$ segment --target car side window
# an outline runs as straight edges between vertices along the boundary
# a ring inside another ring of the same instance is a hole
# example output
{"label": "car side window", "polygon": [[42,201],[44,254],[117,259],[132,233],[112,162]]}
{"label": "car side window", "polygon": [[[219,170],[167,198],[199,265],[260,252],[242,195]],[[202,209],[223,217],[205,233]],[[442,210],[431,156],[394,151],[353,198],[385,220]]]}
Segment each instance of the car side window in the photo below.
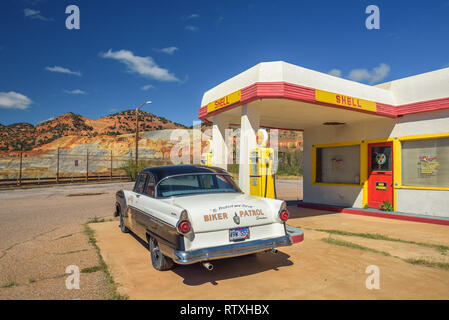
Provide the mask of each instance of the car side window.
{"label": "car side window", "polygon": [[154,183],[154,177],[150,174],[149,173],[145,190],[145,194],[151,197],[154,197],[155,186]]}
{"label": "car side window", "polygon": [[140,174],[138,178],[135,186],[135,190],[133,190],[137,193],[143,193],[145,184],[145,181],[148,175],[146,174]]}

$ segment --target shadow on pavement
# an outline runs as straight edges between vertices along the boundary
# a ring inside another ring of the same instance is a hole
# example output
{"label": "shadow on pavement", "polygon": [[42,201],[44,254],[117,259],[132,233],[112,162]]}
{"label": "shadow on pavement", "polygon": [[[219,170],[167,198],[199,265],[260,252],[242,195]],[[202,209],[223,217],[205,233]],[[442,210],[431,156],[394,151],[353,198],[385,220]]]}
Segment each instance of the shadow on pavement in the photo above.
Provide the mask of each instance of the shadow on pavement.
{"label": "shadow on pavement", "polygon": [[[293,263],[289,258],[290,256],[278,250],[278,254],[274,254],[270,252],[261,252],[256,254],[231,258],[210,261],[214,266],[213,270],[209,271],[203,267],[201,263],[197,263],[190,265],[175,265],[175,269],[170,270],[182,278],[185,285],[196,286],[209,282],[214,285],[218,285],[217,281],[233,278],[241,277],[271,270],[279,271],[279,268],[293,265]],[[133,236],[140,244],[148,250],[148,244],[133,233],[128,233]],[[152,268],[150,255],[148,251],[149,268]]]}
{"label": "shadow on pavement", "polygon": [[183,284],[191,286],[197,286],[209,282],[214,285],[218,285],[217,281],[247,276],[270,270],[278,271],[279,268],[293,265],[293,262],[289,260],[290,256],[278,250],[278,254],[274,254],[269,252],[262,252],[257,254],[225,259],[211,261],[215,268],[211,271],[206,270],[200,263],[182,266],[177,266],[172,271],[184,279]]}
{"label": "shadow on pavement", "polygon": [[296,218],[300,218],[317,216],[328,215],[333,215],[338,213],[336,212],[326,211],[322,210],[318,210],[306,208],[299,207],[295,205],[290,206],[289,204],[288,206],[288,210],[290,214],[290,219]]}

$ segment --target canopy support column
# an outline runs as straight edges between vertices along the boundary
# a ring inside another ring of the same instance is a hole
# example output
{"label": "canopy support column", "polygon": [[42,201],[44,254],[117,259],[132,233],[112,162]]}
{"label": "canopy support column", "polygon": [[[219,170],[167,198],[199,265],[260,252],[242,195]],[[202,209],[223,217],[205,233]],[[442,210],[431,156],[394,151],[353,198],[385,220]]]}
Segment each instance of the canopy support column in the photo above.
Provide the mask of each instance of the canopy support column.
{"label": "canopy support column", "polygon": [[260,116],[255,106],[243,105],[242,110],[240,132],[239,172],[239,186],[244,193],[249,194],[250,190],[250,181],[249,154],[250,150],[257,146],[256,139],[256,135],[259,128],[260,120]]}
{"label": "canopy support column", "polygon": [[213,117],[212,140],[212,164],[215,166],[220,167],[227,170],[228,148],[225,137],[225,131],[229,125],[229,121],[225,116],[221,115],[217,115]]}

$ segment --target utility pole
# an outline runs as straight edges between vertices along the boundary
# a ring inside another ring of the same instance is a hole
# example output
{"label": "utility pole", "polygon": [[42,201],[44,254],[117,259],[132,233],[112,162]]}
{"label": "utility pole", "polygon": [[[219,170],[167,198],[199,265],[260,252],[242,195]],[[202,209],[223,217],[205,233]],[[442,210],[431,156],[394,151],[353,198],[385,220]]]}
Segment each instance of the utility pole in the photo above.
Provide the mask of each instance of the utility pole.
{"label": "utility pole", "polygon": [[139,136],[138,138],[139,126],[139,108],[136,108],[136,124],[135,141],[135,159],[136,167],[137,169],[138,161],[138,144]]}
{"label": "utility pole", "polygon": [[89,154],[87,149],[86,154],[86,182],[88,182],[88,178],[89,162]]}
{"label": "utility pole", "polygon": [[112,182],[113,170],[113,152],[111,149],[110,156],[110,179]]}
{"label": "utility pole", "polygon": [[57,166],[56,179],[56,183],[59,183],[59,170],[60,154],[60,149],[58,146],[57,153]]}
{"label": "utility pole", "polygon": [[20,145],[20,158],[19,175],[18,186],[20,186],[22,181],[22,162],[23,154],[22,145]]}
{"label": "utility pole", "polygon": [[139,131],[139,109],[143,107],[144,105],[153,103],[150,101],[146,101],[146,102],[136,109],[136,121],[135,142],[135,161],[136,167],[137,169],[138,161],[138,147],[139,135],[138,137]]}

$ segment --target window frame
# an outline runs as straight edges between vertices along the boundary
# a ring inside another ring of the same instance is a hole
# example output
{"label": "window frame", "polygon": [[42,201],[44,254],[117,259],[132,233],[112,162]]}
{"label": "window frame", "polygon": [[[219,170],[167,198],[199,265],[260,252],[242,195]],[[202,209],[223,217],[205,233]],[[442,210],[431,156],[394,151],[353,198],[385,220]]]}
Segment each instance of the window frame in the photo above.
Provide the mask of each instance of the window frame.
{"label": "window frame", "polygon": [[[338,186],[342,186],[363,187],[363,172],[362,174],[364,157],[363,158],[364,146],[364,141],[355,141],[351,142],[347,142],[335,143],[319,145],[312,145],[312,185],[323,185]],[[329,148],[342,147],[351,147],[354,146],[359,146],[359,183],[349,183],[327,182],[321,182],[317,179],[319,176],[318,172],[319,166],[317,161],[321,159],[321,154],[319,157],[317,149]]]}
{"label": "window frame", "polygon": [[[139,174],[137,179],[136,180],[133,190],[133,192],[140,194],[145,194],[144,192],[146,188],[146,184],[148,179],[148,173],[146,172],[144,172]],[[140,177],[142,176],[144,175],[146,176],[145,179],[143,186],[143,190],[142,192],[138,192],[137,189],[138,184],[140,181]]]}
{"label": "window frame", "polygon": [[399,163],[400,173],[398,179],[400,181],[395,188],[400,189],[406,189],[429,190],[449,190],[449,186],[425,186],[421,185],[411,184],[404,185],[403,182],[404,172],[403,167],[404,163],[403,158],[404,146],[404,142],[419,141],[423,141],[443,139],[449,139],[449,133],[442,133],[440,134],[429,134],[425,135],[409,136],[399,137],[400,147],[400,165]]}

